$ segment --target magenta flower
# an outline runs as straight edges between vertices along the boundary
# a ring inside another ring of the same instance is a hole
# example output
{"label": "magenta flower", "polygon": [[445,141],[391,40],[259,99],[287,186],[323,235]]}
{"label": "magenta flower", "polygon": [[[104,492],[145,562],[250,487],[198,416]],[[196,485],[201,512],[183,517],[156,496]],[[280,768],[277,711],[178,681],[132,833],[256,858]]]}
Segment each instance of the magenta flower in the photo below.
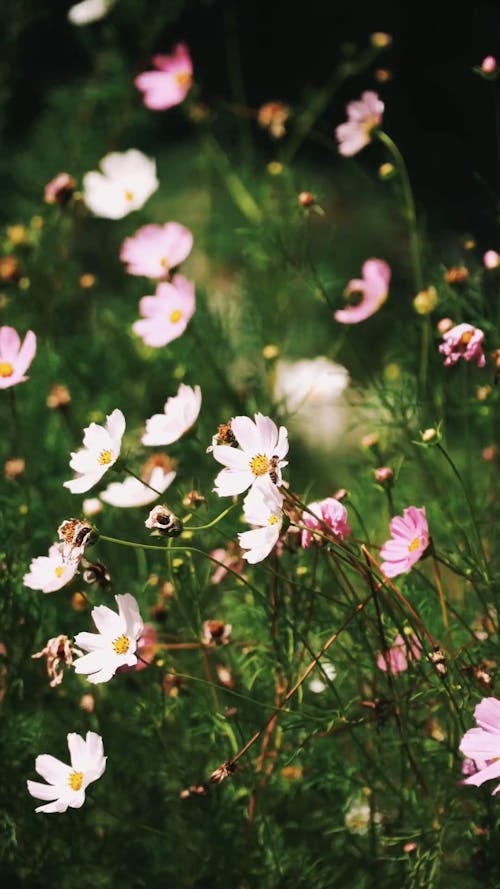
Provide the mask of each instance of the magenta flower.
{"label": "magenta flower", "polygon": [[310,512],[304,511],[302,514],[301,523],[306,526],[308,530],[303,530],[301,537],[301,546],[308,549],[314,540],[321,542],[322,538],[315,538],[314,531],[318,531],[325,535],[325,524],[330,528],[335,536],[341,541],[352,532],[347,520],[348,516],[346,508],[336,499],[330,497],[320,501],[311,503],[306,506]]}
{"label": "magenta flower", "polygon": [[134,83],[137,88],[144,93],[143,102],[150,110],[165,110],[181,103],[186,96],[192,84],[192,75],[193,71],[191,59],[187,48],[183,43],[175,46],[173,55],[158,55],[153,58],[153,64],[158,70],[145,72],[136,77]]}
{"label": "magenta flower", "polygon": [[121,248],[120,259],[128,264],[126,270],[128,274],[137,275],[155,279],[167,278],[171,270],[180,264],[190,254],[193,243],[193,237],[190,231],[182,225],[174,222],[163,225],[150,224],[142,227],[131,237],[125,239]]}
{"label": "magenta flower", "polygon": [[[474,716],[478,727],[470,729],[463,737],[460,746],[460,751],[469,759],[473,760],[477,770],[464,779],[463,783],[479,786],[488,780],[500,777],[500,700],[494,697],[482,699],[475,709]],[[495,787],[492,793],[494,795],[500,791],[500,784]]]}
{"label": "magenta flower", "polygon": [[24,374],[32,362],[36,353],[37,342],[35,333],[31,330],[27,332],[22,345],[18,333],[14,328],[3,325],[0,329],[0,389],[9,388],[28,379]]}
{"label": "magenta flower", "polygon": [[337,310],[334,314],[335,320],[341,323],[352,324],[363,321],[375,313],[387,299],[391,274],[390,268],[385,261],[377,259],[369,259],[362,265],[362,279],[351,279],[343,295],[348,298],[355,294],[359,295],[361,299],[355,305],[351,305],[344,309]]}
{"label": "magenta flower", "polygon": [[364,91],[360,100],[351,102],[346,106],[348,121],[336,127],[336,137],[339,144],[339,153],[345,156],[352,156],[361,150],[370,143],[372,131],[381,124],[384,110],[384,103],[374,91]]}
{"label": "magenta flower", "polygon": [[195,299],[194,284],[181,275],[176,275],[171,283],[163,282],[158,285],[154,296],[146,296],[141,299],[139,306],[143,319],[134,322],[133,329],[136,334],[141,337],[146,345],[156,348],[163,346],[182,335],[186,328],[195,310]]}
{"label": "magenta flower", "polygon": [[443,338],[444,342],[439,346],[439,352],[446,356],[443,366],[451,366],[457,363],[460,358],[464,358],[468,362],[476,360],[478,367],[484,367],[485,363],[485,358],[482,345],[484,340],[484,335],[483,331],[467,323],[463,323],[455,326],[443,334]]}
{"label": "magenta flower", "polygon": [[393,646],[384,652],[378,652],[376,663],[378,668],[384,672],[389,671],[393,676],[407,670],[410,662],[421,659],[421,645],[417,637],[412,633],[405,638],[400,633],[396,637]]}
{"label": "magenta flower", "polygon": [[392,518],[390,525],[390,531],[393,537],[383,545],[380,552],[380,557],[385,560],[381,565],[382,572],[388,577],[392,578],[410,570],[421,557],[428,546],[430,541],[425,507],[419,508],[411,506],[404,510],[403,517],[399,516]]}

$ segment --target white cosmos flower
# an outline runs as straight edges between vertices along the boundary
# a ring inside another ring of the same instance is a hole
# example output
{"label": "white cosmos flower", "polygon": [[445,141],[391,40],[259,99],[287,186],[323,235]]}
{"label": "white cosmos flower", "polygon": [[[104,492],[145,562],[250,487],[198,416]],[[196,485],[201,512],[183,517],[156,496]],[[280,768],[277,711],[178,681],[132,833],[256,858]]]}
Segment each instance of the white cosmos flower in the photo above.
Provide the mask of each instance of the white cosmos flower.
{"label": "white cosmos flower", "polygon": [[[319,673],[318,677],[312,679],[309,683],[309,687],[310,691],[316,694],[319,694],[326,690],[328,686],[325,681],[321,678]],[[322,671],[331,682],[336,678],[337,672],[335,666],[330,662],[320,662]]]}
{"label": "white cosmos flower", "polygon": [[164,406],[164,413],[154,415],[146,421],[146,431],[142,439],[142,444],[146,446],[162,446],[170,444],[176,441],[192,428],[198,417],[200,411],[202,398],[200,386],[191,387],[181,383],[176,396],[169,397]]}
{"label": "white cosmos flower", "polygon": [[68,488],[73,493],[84,493],[94,486],[119,457],[121,448],[121,442],[125,429],[125,419],[121,410],[115,409],[106,419],[106,427],[93,423],[84,429],[83,449],[71,453],[70,467],[77,472],[77,477],[64,483],[64,487]]}
{"label": "white cosmos flower", "polygon": [[31,562],[29,572],[24,575],[23,584],[30,589],[39,590],[45,593],[50,593],[60,589],[70,582],[77,571],[79,563],[79,553],[72,557],[67,553],[67,546],[63,543],[55,543],[50,547],[48,555],[34,558]]}
{"label": "white cosmos flower", "polygon": [[238,534],[239,544],[242,549],[247,551],[242,556],[250,565],[262,561],[271,551],[277,543],[281,530],[283,517],[282,508],[283,498],[278,488],[269,479],[265,478],[253,485],[246,497],[243,504],[245,520],[256,527],[252,530]]}
{"label": "white cosmos flower", "polygon": [[118,0],[83,0],[70,8],[67,15],[70,22],[75,25],[82,26],[104,18],[111,10]]}
{"label": "white cosmos flower", "polygon": [[68,807],[80,808],[85,800],[85,791],[88,785],[101,777],[106,767],[106,758],[103,753],[103,745],[101,736],[89,730],[85,739],[76,733],[68,733],[67,740],[72,765],[67,765],[51,755],[43,754],[37,757],[35,763],[36,772],[47,782],[46,784],[28,780],[27,785],[29,793],[37,799],[51,801],[46,805],[40,806],[34,811],[48,813],[65,813]]}
{"label": "white cosmos flower", "polygon": [[166,472],[161,466],[155,466],[148,481],[149,487],[133,477],[128,477],[122,482],[112,482],[100,496],[102,501],[116,507],[129,508],[149,505],[170,486],[176,475],[175,471]]}
{"label": "white cosmos flower", "polygon": [[118,614],[105,605],[94,607],[92,611],[92,617],[98,633],[79,632],[75,638],[75,645],[88,652],[73,663],[77,674],[86,674],[89,681],[93,683],[107,682],[121,665],[134,666],[137,662],[136,652],[137,642],[143,631],[143,624],[136,599],[130,594],[114,596],[118,606]]}
{"label": "white cosmos flower", "polygon": [[260,478],[266,477],[279,486],[282,482],[281,469],[288,464],[283,459],[288,451],[288,434],[285,426],[278,429],[273,420],[257,412],[254,421],[245,416],[237,416],[231,420],[231,430],[239,446],[238,448],[226,445],[214,445],[212,451],[215,459],[225,467],[216,477],[214,490],[221,496],[232,496],[243,492]]}
{"label": "white cosmos flower", "polygon": [[123,153],[111,152],[100,161],[101,172],[95,171],[87,172],[83,178],[84,193],[83,198],[85,203],[96,216],[112,219],[121,219],[130,212],[141,208],[158,187],[159,183],[156,174],[156,162],[136,149],[131,149]]}
{"label": "white cosmos flower", "polygon": [[330,448],[333,441],[341,436],[349,415],[349,407],[343,400],[343,395],[349,383],[349,374],[345,367],[321,356],[311,360],[305,359],[294,362],[280,361],[276,362],[274,392],[275,400],[282,403],[287,412],[291,415],[289,422],[294,432],[309,444]]}

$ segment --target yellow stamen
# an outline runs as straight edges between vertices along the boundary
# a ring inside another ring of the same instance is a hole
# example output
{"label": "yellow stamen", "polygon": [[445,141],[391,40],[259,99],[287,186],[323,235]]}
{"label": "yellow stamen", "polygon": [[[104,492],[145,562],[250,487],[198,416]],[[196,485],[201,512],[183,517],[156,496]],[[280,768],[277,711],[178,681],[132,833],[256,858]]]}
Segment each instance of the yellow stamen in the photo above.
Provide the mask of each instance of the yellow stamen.
{"label": "yellow stamen", "polygon": [[467,345],[471,340],[473,336],[473,331],[467,331],[462,334],[462,335],[460,340],[462,344]]}
{"label": "yellow stamen", "polygon": [[13,375],[14,369],[12,364],[8,362],[0,362],[0,377],[9,377]]}
{"label": "yellow stamen", "polygon": [[178,309],[174,309],[170,314],[169,318],[170,322],[174,324],[179,322],[182,319],[183,315],[182,311]]}
{"label": "yellow stamen", "polygon": [[134,194],[132,192],[128,191],[125,192],[125,197],[127,201],[131,202],[134,198]]}
{"label": "yellow stamen", "polygon": [[122,655],[127,653],[130,647],[130,643],[128,637],[124,634],[123,634],[112,642],[114,650],[118,655]]}
{"label": "yellow stamen", "polygon": [[112,460],[112,452],[108,449],[104,449],[101,453],[98,459],[98,463],[101,465],[109,465]]}
{"label": "yellow stamen", "polygon": [[420,537],[415,537],[409,545],[408,548],[408,552],[413,552],[420,547]]}
{"label": "yellow stamen", "polygon": [[182,87],[187,86],[191,84],[192,77],[191,73],[187,72],[179,72],[175,75],[175,79],[178,85]]}
{"label": "yellow stamen", "polygon": [[273,514],[269,517],[268,521],[268,525],[273,525],[279,522],[279,517],[274,514]]}
{"label": "yellow stamen", "polygon": [[160,260],[160,265],[165,269],[169,268],[168,267],[168,262],[166,258],[165,257]]}
{"label": "yellow stamen", "polygon": [[55,575],[60,579],[63,573],[63,567],[61,566],[57,566],[54,571]]}
{"label": "yellow stamen", "polygon": [[271,465],[269,459],[265,455],[259,454],[253,457],[249,464],[251,470],[254,475],[258,477],[264,475],[269,472]]}
{"label": "yellow stamen", "polygon": [[83,773],[74,771],[70,774],[68,779],[70,787],[74,791],[78,791],[81,789],[83,782]]}

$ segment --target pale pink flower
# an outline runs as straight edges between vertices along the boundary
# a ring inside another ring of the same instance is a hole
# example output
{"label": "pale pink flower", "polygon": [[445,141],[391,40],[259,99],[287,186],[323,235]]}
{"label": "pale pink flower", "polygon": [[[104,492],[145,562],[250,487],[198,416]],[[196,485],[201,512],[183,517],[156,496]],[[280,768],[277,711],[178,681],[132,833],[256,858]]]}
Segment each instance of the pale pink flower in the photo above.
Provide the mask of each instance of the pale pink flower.
{"label": "pale pink flower", "polygon": [[430,541],[425,507],[419,508],[411,506],[404,510],[403,516],[394,517],[391,521],[390,528],[392,538],[383,545],[380,551],[380,557],[385,560],[381,565],[382,572],[388,577],[394,577],[410,570],[421,557],[428,546]]}
{"label": "pale pink flower", "polygon": [[387,299],[391,274],[390,268],[385,261],[373,258],[364,262],[362,269],[362,279],[352,279],[348,284],[344,294],[346,299],[355,294],[361,297],[360,301],[355,305],[351,305],[346,308],[335,311],[334,316],[335,320],[341,323],[352,324],[363,321],[376,313]]}
{"label": "pale pink flower", "polygon": [[227,550],[223,548],[215,548],[210,554],[213,558],[222,563],[216,567],[211,579],[211,584],[215,585],[221,582],[228,573],[229,568],[238,574],[242,574],[244,569],[244,562],[242,556],[242,552],[239,546],[235,543],[230,541],[227,546]]}
{"label": "pale pink flower", "polygon": [[135,666],[137,662],[136,650],[144,628],[136,599],[131,594],[115,595],[115,600],[118,606],[118,614],[104,604],[93,608],[92,615],[98,633],[80,632],[75,638],[75,643],[81,648],[88,652],[74,662],[76,674],[86,674],[90,683],[99,683],[109,681],[120,666]]}
{"label": "pale pink flower", "polygon": [[178,387],[177,394],[168,398],[164,406],[163,414],[156,414],[146,420],[146,431],[141,440],[144,446],[162,446],[170,444],[176,441],[191,430],[197,420],[201,407],[202,396],[200,386],[191,387],[182,383]]}
{"label": "pale pink flower", "polygon": [[86,205],[96,216],[116,220],[124,217],[134,210],[140,209],[160,185],[156,175],[156,162],[135,148],[124,152],[111,152],[100,160],[100,171],[90,171],[83,176],[83,200]]}
{"label": "pale pink flower", "polygon": [[491,54],[483,59],[481,66],[481,71],[486,74],[491,74],[495,72],[497,68],[497,62],[495,58]]}
{"label": "pale pink flower", "polygon": [[165,110],[181,103],[185,98],[192,84],[193,67],[187,46],[183,44],[177,44],[172,55],[156,55],[152,61],[157,70],[142,73],[135,78],[134,83],[137,88],[144,93],[143,99],[145,106],[152,110]]}
{"label": "pale pink flower", "polygon": [[384,672],[388,671],[394,675],[406,671],[410,662],[421,659],[421,645],[417,637],[413,633],[405,637],[400,634],[396,636],[393,646],[384,652],[378,652],[376,663],[378,668]]}
{"label": "pale pink flower", "polygon": [[308,511],[302,512],[301,523],[307,526],[307,530],[302,530],[301,543],[302,548],[309,548],[312,542],[321,542],[322,538],[315,536],[314,531],[318,531],[322,534],[328,533],[325,524],[329,527],[337,539],[342,540],[352,532],[347,520],[348,516],[346,508],[336,499],[330,497],[323,500],[307,504]]}
{"label": "pale pink flower", "polygon": [[45,185],[44,194],[44,199],[46,203],[51,204],[57,203],[64,204],[71,198],[74,192],[76,185],[74,178],[68,173],[62,172],[57,175]]}
{"label": "pale pink flower", "polygon": [[194,284],[181,275],[176,275],[171,283],[163,282],[158,285],[154,296],[146,296],[141,299],[139,306],[143,318],[133,323],[133,329],[136,334],[141,337],[146,345],[156,348],[162,347],[183,334],[195,310],[195,297]]}
{"label": "pale pink flower", "polygon": [[0,389],[8,388],[29,379],[24,375],[36,355],[36,335],[32,330],[28,331],[21,346],[20,337],[14,328],[3,325],[0,329]]}
{"label": "pale pink flower", "polygon": [[473,361],[477,362],[478,367],[484,367],[486,361],[483,351],[483,347],[484,335],[483,331],[467,323],[463,323],[455,326],[443,335],[443,342],[439,347],[439,352],[446,356],[443,366],[451,366],[457,363],[460,358],[464,358],[467,362]]}
{"label": "pale pink flower", "polygon": [[347,106],[348,121],[336,127],[336,137],[339,144],[339,153],[345,156],[353,156],[370,143],[372,131],[381,124],[384,110],[384,103],[374,91],[364,91],[360,100],[350,102]]}
{"label": "pale pink flower", "polygon": [[128,274],[136,275],[154,279],[160,279],[167,278],[171,270],[180,264],[190,254],[193,243],[193,237],[190,231],[182,225],[174,222],[170,222],[163,225],[150,224],[142,227],[132,236],[124,240],[121,248],[120,259],[128,264],[126,270]]}
{"label": "pale pink flower", "polygon": [[493,250],[489,250],[484,253],[483,258],[483,264],[487,270],[492,270],[497,268],[500,264],[500,256],[497,251]]}
{"label": "pale pink flower", "polygon": [[[462,739],[459,750],[469,759],[474,761],[477,770],[464,779],[463,783],[479,786],[488,780],[500,777],[500,700],[494,697],[488,697],[481,700],[474,710],[474,716],[478,727],[468,730]],[[500,791],[500,784],[495,787],[492,793],[494,795]]]}

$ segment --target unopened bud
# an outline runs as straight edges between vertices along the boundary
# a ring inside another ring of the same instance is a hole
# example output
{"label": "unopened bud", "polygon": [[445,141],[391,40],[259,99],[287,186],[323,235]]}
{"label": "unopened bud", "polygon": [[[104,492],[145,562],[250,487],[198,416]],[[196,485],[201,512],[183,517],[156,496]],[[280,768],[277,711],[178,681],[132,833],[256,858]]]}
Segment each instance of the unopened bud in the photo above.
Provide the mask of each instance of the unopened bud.
{"label": "unopened bud", "polygon": [[483,59],[481,66],[481,71],[485,74],[492,74],[496,72],[497,68],[497,62],[495,58],[491,54]]}
{"label": "unopened bud", "polygon": [[22,458],[13,458],[6,461],[4,467],[4,471],[6,479],[13,479],[17,478],[23,474],[25,470],[25,460]]}
{"label": "unopened bud", "polygon": [[349,494],[348,490],[344,488],[340,488],[332,495],[335,500],[340,501],[347,498]]}
{"label": "unopened bud", "polygon": [[438,322],[437,327],[438,332],[443,335],[450,330],[455,326],[453,320],[449,318],[443,318]]}
{"label": "unopened bud", "polygon": [[393,470],[389,467],[385,466],[384,467],[380,467],[374,470],[374,474],[376,482],[380,484],[385,485],[392,483],[394,476]]}
{"label": "unopened bud", "polygon": [[375,79],[380,83],[385,83],[389,82],[392,78],[392,74],[390,70],[386,69],[376,69],[374,73],[375,75]]}
{"label": "unopened bud", "polygon": [[45,186],[44,197],[45,202],[51,204],[59,203],[61,205],[68,203],[74,192],[76,183],[72,176],[66,173],[60,173]]}
{"label": "unopened bud", "polygon": [[267,164],[266,169],[270,175],[275,176],[280,175],[283,171],[283,166],[280,162],[276,161],[272,161]]}
{"label": "unopened bud", "polygon": [[397,173],[395,166],[389,162],[385,162],[379,168],[378,173],[380,180],[388,180],[394,177]]}
{"label": "unopened bud", "polygon": [[370,42],[373,47],[378,49],[382,49],[386,48],[391,45],[392,41],[392,36],[384,32],[375,32],[370,35]]}
{"label": "unopened bud", "polygon": [[496,447],[493,445],[483,449],[482,454],[482,459],[486,462],[494,462],[497,455]]}
{"label": "unopened bud", "polygon": [[94,711],[95,705],[95,697],[91,694],[84,694],[80,700],[80,708],[86,713],[90,714]]}
{"label": "unopened bud", "polygon": [[445,282],[451,285],[460,285],[464,283],[469,277],[469,273],[468,269],[464,266],[454,266],[447,270],[444,276]]}
{"label": "unopened bud", "polygon": [[153,508],[145,522],[145,526],[151,530],[153,535],[173,537],[178,536],[182,531],[184,523],[172,513],[163,505],[158,505]]}
{"label": "unopened bud", "polygon": [[274,344],[267,344],[262,350],[262,355],[264,359],[270,361],[274,360],[278,358],[280,354],[280,350],[278,346]]}
{"label": "unopened bud", "polygon": [[379,436],[373,433],[372,434],[368,434],[362,437],[361,441],[361,445],[363,448],[370,449],[377,446],[379,442]]}
{"label": "unopened bud", "polygon": [[304,191],[298,195],[298,201],[300,205],[304,207],[308,207],[312,205],[315,201],[314,196],[310,192]]}
{"label": "unopened bud", "polygon": [[436,439],[438,435],[437,430],[434,427],[428,428],[421,433],[421,439],[423,443],[428,443]]}
{"label": "unopened bud", "polygon": [[492,392],[492,388],[489,384],[484,386],[478,387],[476,395],[479,401],[485,401]]}
{"label": "unopened bud", "polygon": [[79,286],[83,289],[88,289],[94,286],[96,280],[94,275],[90,273],[85,273],[79,276],[78,281]]}

